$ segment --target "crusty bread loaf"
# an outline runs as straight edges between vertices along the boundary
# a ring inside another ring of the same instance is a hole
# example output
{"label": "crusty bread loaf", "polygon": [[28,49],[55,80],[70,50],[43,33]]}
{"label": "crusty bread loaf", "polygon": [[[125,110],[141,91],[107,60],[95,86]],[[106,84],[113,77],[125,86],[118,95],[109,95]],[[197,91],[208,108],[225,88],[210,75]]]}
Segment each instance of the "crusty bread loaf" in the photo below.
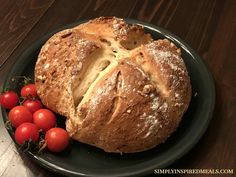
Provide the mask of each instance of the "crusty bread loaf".
{"label": "crusty bread loaf", "polygon": [[108,152],[123,152],[127,153],[143,151],[154,147],[163,142],[175,131],[179,124],[184,113],[188,107],[191,97],[191,89],[190,80],[185,66],[181,56],[181,51],[172,43],[166,39],[154,41],[149,34],[145,34],[143,28],[137,25],[128,25],[121,19],[113,17],[107,18],[101,17],[75,27],[57,33],[50,38],[42,48],[37,61],[35,69],[35,82],[39,97],[46,106],[56,112],[66,117],[66,127],[73,139],[101,148]]}

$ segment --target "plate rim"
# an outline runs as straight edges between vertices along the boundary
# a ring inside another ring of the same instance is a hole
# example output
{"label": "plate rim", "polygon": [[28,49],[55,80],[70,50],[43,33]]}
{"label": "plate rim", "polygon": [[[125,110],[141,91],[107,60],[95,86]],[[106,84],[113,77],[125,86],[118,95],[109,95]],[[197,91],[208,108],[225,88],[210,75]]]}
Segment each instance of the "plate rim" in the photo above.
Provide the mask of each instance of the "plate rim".
{"label": "plate rim", "polygon": [[[174,158],[168,160],[161,165],[164,167],[168,166],[188,153],[199,141],[203,135],[206,131],[209,124],[212,118],[215,105],[215,87],[214,80],[207,66],[196,52],[183,40],[171,32],[165,29],[143,21],[129,18],[124,18],[125,21],[130,24],[138,24],[143,26],[164,36],[168,39],[179,45],[195,60],[201,68],[205,76],[207,76],[206,80],[207,80],[212,84],[209,84],[210,88],[209,88],[211,95],[211,104],[210,109],[207,116],[208,118],[201,130],[194,139],[195,140],[190,143],[180,150],[182,151],[175,154]],[[95,177],[100,175],[93,174],[89,174],[74,172],[53,164],[36,155],[29,151],[24,153],[38,164],[54,172],[64,175],[87,176]],[[40,43],[46,40],[54,34],[59,31],[65,29],[70,28],[88,21],[91,19],[87,19],[85,20],[80,20],[73,23],[68,24],[56,29],[51,32],[44,35],[37,40],[34,41],[31,46],[27,47],[18,58],[23,58],[27,55],[27,51],[31,51],[33,49]],[[150,171],[155,169],[155,164],[152,166],[146,167],[142,169],[130,172],[120,174],[112,175],[115,176],[130,176],[145,175],[150,174]],[[18,59],[12,64],[12,69],[9,70],[8,73],[3,80],[2,88],[6,88],[9,78],[13,74],[15,66],[19,65],[20,60]],[[1,107],[2,118],[5,123],[5,119],[6,115],[7,117],[6,110]],[[9,130],[7,130],[13,141],[15,142],[14,138]],[[109,176],[107,175],[101,175],[104,176]]]}

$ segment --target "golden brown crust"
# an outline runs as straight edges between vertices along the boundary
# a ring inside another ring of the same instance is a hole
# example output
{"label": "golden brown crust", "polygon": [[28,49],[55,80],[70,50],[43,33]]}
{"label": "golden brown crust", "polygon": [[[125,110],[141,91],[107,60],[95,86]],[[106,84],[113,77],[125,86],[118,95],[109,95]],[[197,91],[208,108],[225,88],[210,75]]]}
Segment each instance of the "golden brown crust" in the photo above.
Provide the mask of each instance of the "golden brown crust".
{"label": "golden brown crust", "polygon": [[165,39],[164,40],[152,41],[150,35],[144,33],[142,27],[135,25],[128,25],[121,19],[113,17],[107,18],[103,17],[88,22],[71,29],[65,30],[54,35],[42,48],[35,69],[35,83],[40,97],[45,105],[56,112],[67,117],[66,125],[67,130],[74,139],[103,149],[108,152],[123,152],[127,153],[143,151],[151,148],[165,141],[177,128],[181,119],[189,104],[191,96],[191,89],[190,80],[179,50],[174,44]]}

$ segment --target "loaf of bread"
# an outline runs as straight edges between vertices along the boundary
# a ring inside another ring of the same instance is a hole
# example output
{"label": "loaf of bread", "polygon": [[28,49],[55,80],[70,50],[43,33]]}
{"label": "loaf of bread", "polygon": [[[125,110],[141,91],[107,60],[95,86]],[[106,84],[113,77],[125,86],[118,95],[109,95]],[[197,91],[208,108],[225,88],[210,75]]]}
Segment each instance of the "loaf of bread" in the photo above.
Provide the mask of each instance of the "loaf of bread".
{"label": "loaf of bread", "polygon": [[191,97],[191,88],[190,79],[181,55],[181,50],[176,47],[173,43],[166,39],[154,40],[150,35],[145,33],[142,26],[127,24],[124,20],[113,17],[100,17],[70,29],[67,29],[57,33],[50,38],[42,48],[38,57],[35,69],[35,82],[38,94],[44,105],[56,112],[66,117],[66,128],[72,138],[80,142],[95,146],[100,148],[107,152],[129,153],[138,152],[150,149],[163,142],[175,131],[179,124],[184,113],[188,108]]}

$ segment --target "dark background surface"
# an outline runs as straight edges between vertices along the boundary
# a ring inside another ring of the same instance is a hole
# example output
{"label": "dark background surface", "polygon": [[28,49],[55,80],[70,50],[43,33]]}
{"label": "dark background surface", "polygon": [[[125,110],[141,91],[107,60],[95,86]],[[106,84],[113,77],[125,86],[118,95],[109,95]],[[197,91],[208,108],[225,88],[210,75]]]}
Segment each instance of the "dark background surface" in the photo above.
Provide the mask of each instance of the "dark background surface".
{"label": "dark background surface", "polygon": [[[2,84],[4,78],[21,53],[31,45],[35,40],[52,31],[67,24],[80,20],[104,16],[115,16],[123,18],[129,18],[138,19],[165,28],[183,39],[200,55],[212,73],[215,80],[216,92],[216,105],[212,120],[208,129],[200,141],[188,154],[174,164],[169,168],[234,168],[234,173],[236,173],[236,82],[236,21],[236,1],[234,0],[168,0],[105,0],[72,0],[68,1],[64,0],[21,0],[17,1],[11,0],[0,0],[0,84]],[[0,119],[0,177],[39,177],[44,176],[49,177],[54,176],[52,172],[47,171],[31,161],[23,154],[19,154],[13,142],[4,127],[2,119]],[[182,177],[191,175],[181,175]]]}

